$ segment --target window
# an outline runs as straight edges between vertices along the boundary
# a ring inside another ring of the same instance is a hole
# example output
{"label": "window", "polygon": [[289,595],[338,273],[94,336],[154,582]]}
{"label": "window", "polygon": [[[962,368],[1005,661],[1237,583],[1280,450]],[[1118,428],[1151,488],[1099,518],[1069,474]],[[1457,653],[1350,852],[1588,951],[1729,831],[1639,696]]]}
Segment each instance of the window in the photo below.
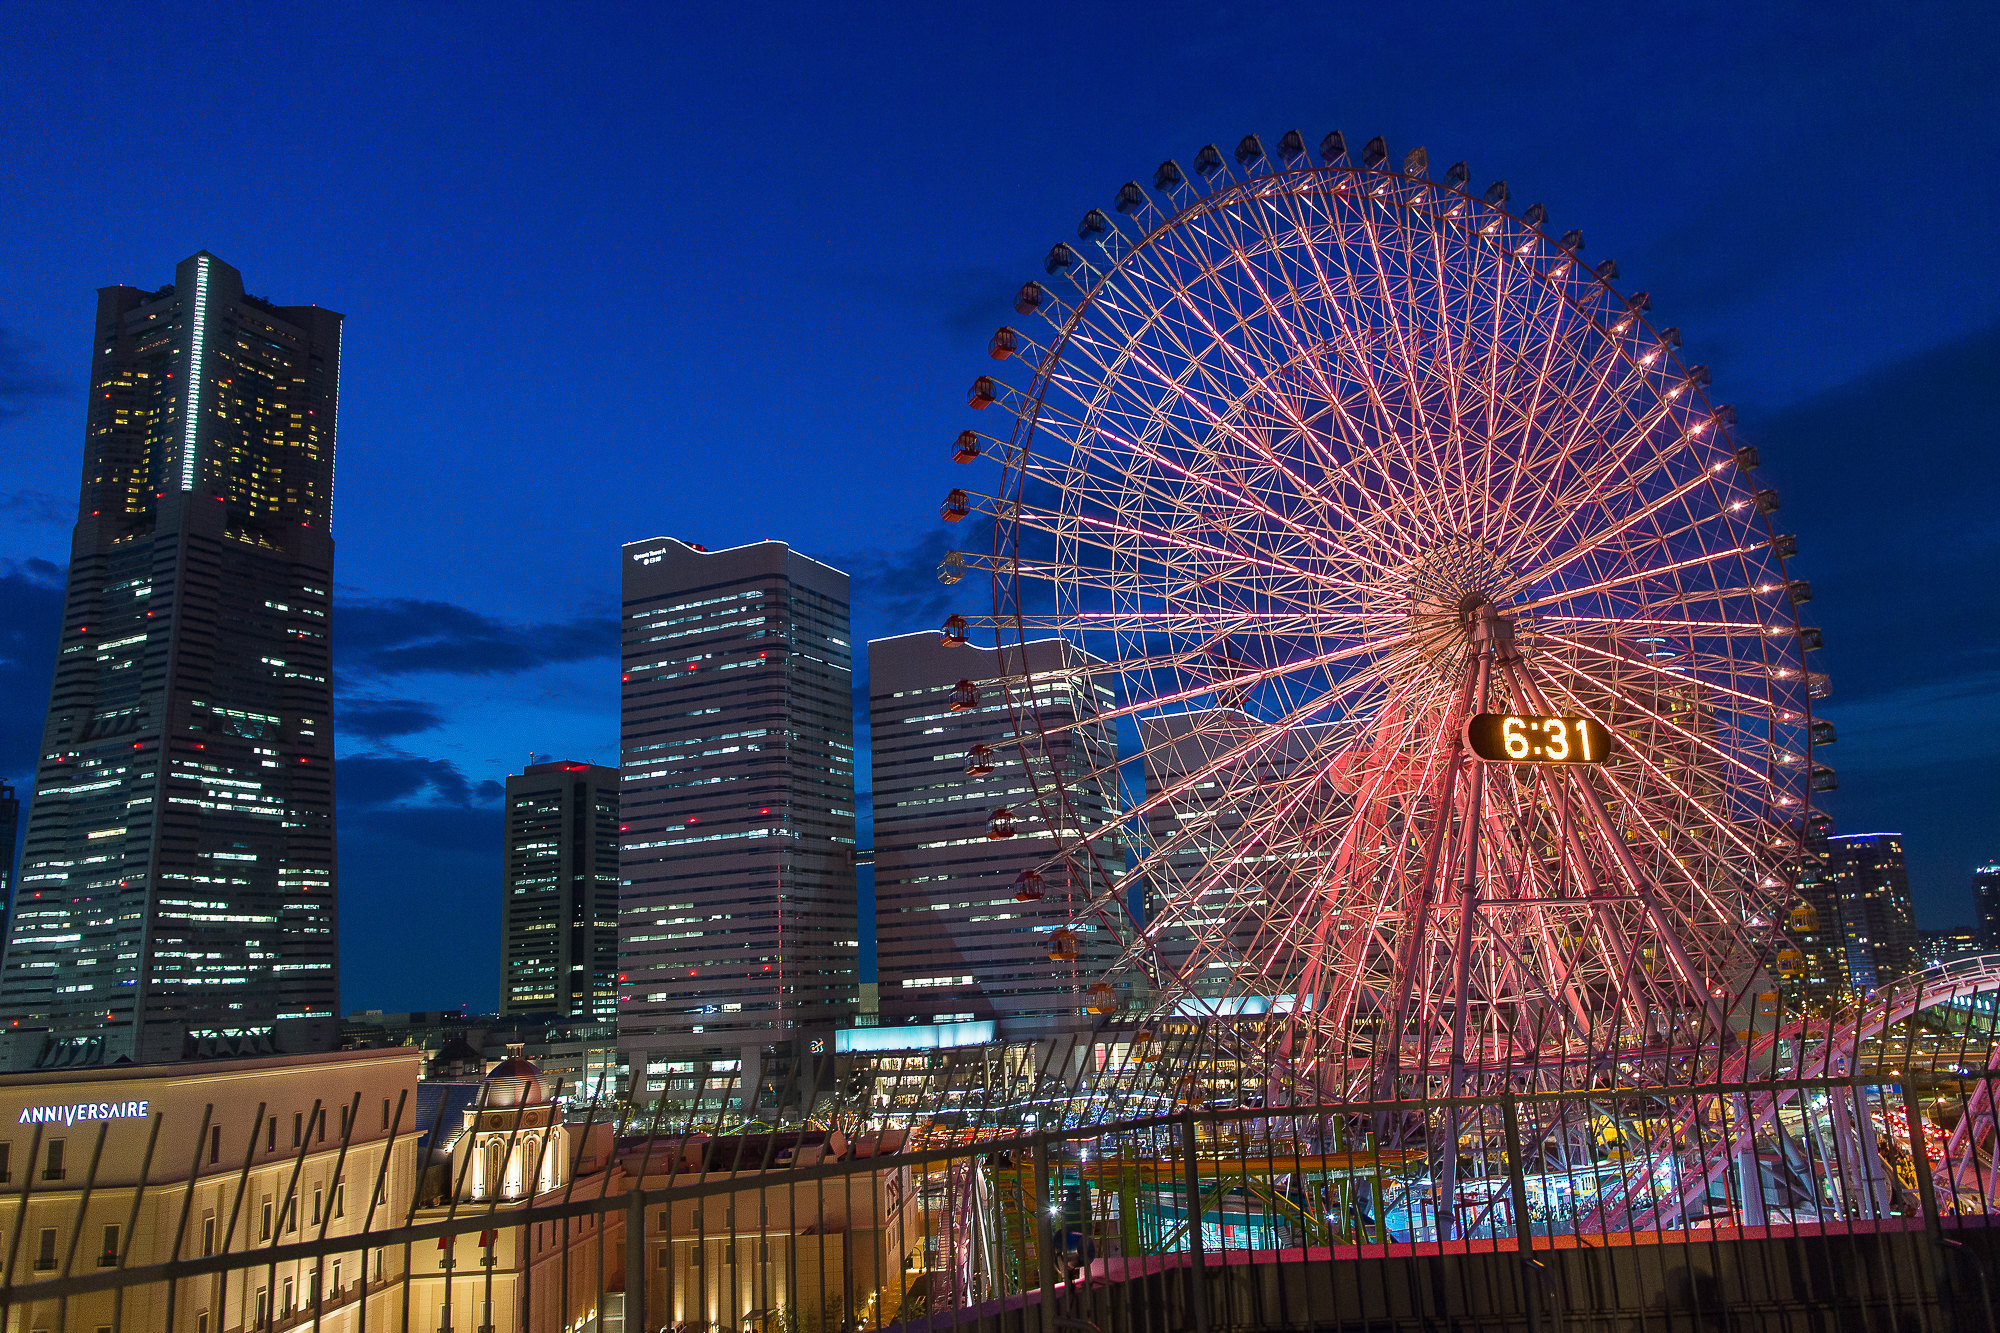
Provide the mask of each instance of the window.
{"label": "window", "polygon": [[343,1105],[340,1109],[341,1137],[345,1141],[349,1136],[351,1127],[350,1122],[350,1108]]}
{"label": "window", "polygon": [[316,1226],[321,1223],[323,1212],[323,1188],[315,1183],[313,1194],[312,1223]]}
{"label": "window", "polygon": [[11,1142],[0,1142],[0,1182],[5,1182],[11,1180]]}
{"label": "window", "polygon": [[204,1215],[202,1231],[202,1247],[201,1252],[203,1256],[213,1255],[215,1251],[216,1227],[216,1220],[213,1214]]}
{"label": "window", "polygon": [[338,1259],[331,1264],[331,1290],[337,1294],[341,1288],[341,1263]]}
{"label": "window", "polygon": [[271,1197],[267,1196],[262,1200],[261,1213],[261,1225],[260,1240],[271,1240],[273,1232],[273,1205]]}
{"label": "window", "polygon": [[255,1308],[255,1317],[254,1328],[265,1328],[269,1321],[269,1293],[268,1288],[260,1287],[256,1289]]}
{"label": "window", "polygon": [[277,1146],[277,1118],[273,1116],[267,1121],[266,1152],[275,1151]]}
{"label": "window", "polygon": [[283,1293],[280,1308],[280,1317],[287,1316],[292,1312],[294,1302],[295,1282],[293,1277],[285,1277],[282,1288]]}
{"label": "window", "polygon": [[45,1180],[61,1180],[65,1178],[65,1141],[60,1139],[51,1139],[47,1144],[45,1152],[45,1168],[43,1176]]}
{"label": "window", "polygon": [[338,1217],[344,1216],[344,1179],[336,1179],[333,1186],[332,1199],[333,1216]]}
{"label": "window", "polygon": [[298,1229],[299,1201],[298,1195],[294,1192],[288,1195],[283,1214],[286,1232],[294,1232]]}
{"label": "window", "polygon": [[55,1267],[55,1255],[57,1231],[53,1228],[43,1228],[40,1233],[39,1244],[34,1267],[38,1270],[49,1270]]}
{"label": "window", "polygon": [[390,1103],[388,1098],[384,1098],[382,1104],[382,1128],[385,1132],[389,1130],[390,1126]]}
{"label": "window", "polygon": [[100,1267],[116,1266],[119,1258],[120,1227],[116,1224],[108,1224],[103,1227],[102,1242],[98,1263]]}
{"label": "window", "polygon": [[302,1112],[295,1112],[292,1130],[292,1146],[297,1147],[302,1146],[304,1134],[303,1129],[304,1117]]}
{"label": "window", "polygon": [[326,1138],[327,1122],[327,1117],[324,1110],[320,1110],[316,1114],[315,1118],[317,1126],[317,1141],[323,1144]]}
{"label": "window", "polygon": [[210,1320],[208,1311],[201,1311],[197,1313],[196,1328],[196,1333],[210,1333]]}
{"label": "window", "polygon": [[[221,1153],[222,1133],[221,1126],[211,1126],[208,1161],[211,1165],[219,1162]],[[204,1313],[203,1318],[207,1318]]]}

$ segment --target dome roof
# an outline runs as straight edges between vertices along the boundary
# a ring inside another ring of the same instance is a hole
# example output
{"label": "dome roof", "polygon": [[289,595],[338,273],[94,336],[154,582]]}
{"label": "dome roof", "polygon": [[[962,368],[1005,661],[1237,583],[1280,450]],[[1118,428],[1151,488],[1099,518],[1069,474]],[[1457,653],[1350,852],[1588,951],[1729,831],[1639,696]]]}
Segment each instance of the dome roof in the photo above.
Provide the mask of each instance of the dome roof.
{"label": "dome roof", "polygon": [[512,1109],[546,1104],[548,1100],[537,1066],[523,1056],[519,1045],[510,1046],[508,1057],[497,1064],[483,1081],[477,1103],[480,1109]]}

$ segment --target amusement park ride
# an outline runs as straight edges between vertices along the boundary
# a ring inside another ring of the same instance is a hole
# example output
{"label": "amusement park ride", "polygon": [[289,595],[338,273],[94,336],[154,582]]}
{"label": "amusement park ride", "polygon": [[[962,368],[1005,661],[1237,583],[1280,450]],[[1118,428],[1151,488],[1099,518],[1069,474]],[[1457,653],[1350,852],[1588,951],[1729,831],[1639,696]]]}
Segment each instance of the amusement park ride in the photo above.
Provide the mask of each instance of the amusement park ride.
{"label": "amusement park ride", "polygon": [[[1508,1155],[1498,1117],[1470,1107],[1480,1097],[1520,1098],[1520,1134],[1540,1162],[1599,1173],[1606,1160],[1680,1163],[1590,1191],[1592,1226],[1675,1225],[1699,1212],[1717,1179],[1799,1130],[1800,1079],[1853,1072],[1894,1021],[1995,985],[1978,966],[1830,1018],[1785,1012],[1780,973],[1798,874],[1828,824],[1813,798],[1836,784],[1819,752],[1834,732],[1813,710],[1828,691],[1778,502],[1676,329],[1654,327],[1648,293],[1619,291],[1615,261],[1586,262],[1581,231],[1554,232],[1540,203],[1516,210],[1504,181],[1476,190],[1464,162],[1434,177],[1421,147],[1394,163],[1379,137],[1353,153],[1337,131],[1313,148],[1294,130],[1268,150],[1255,135],[1122,186],[1111,213],[1092,208],[1020,294],[967,398],[989,426],[960,434],[952,455],[991,479],[952,491],[943,515],[984,537],[947,556],[940,577],[990,576],[992,613],[949,617],[944,643],[989,640],[1020,663],[1031,640],[1065,637],[1097,714],[1051,723],[1036,711],[1033,673],[1003,675],[1021,752],[974,755],[968,774],[1023,764],[1035,797],[993,812],[998,837],[1029,817],[1058,832],[1060,852],[1021,878],[1021,895],[1067,912],[1050,959],[1081,932],[1112,932],[1118,964],[1076,986],[1121,1064],[1071,1120],[1197,1101],[1220,1067],[1262,1108],[1372,1106],[1343,1139],[1428,1159],[1439,1199]],[[1120,822],[1089,829],[1068,802],[1079,729],[1109,726],[1121,741],[1090,789],[1128,793]],[[1573,1096],[1644,1096],[1610,1153]],[[1852,1152],[1868,1138],[1852,1114],[1828,1131]],[[1473,1225],[1449,1202],[1434,1223],[1441,1240]],[[1128,910],[1125,874],[1146,886],[1144,918]],[[1722,1148],[1687,1159],[1689,1138],[1720,1133]]]}

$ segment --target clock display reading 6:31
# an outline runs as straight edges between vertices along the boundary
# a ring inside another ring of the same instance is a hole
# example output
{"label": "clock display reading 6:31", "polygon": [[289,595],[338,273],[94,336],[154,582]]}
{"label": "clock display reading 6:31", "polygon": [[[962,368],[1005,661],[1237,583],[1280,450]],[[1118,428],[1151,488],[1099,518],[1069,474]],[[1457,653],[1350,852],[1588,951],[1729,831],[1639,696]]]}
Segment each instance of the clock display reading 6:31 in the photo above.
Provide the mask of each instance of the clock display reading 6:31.
{"label": "clock display reading 6:31", "polygon": [[1465,733],[1468,746],[1480,760],[1502,763],[1541,763],[1592,764],[1604,762],[1611,743],[1609,730],[1591,718],[1579,717],[1493,713],[1480,713],[1468,720]]}

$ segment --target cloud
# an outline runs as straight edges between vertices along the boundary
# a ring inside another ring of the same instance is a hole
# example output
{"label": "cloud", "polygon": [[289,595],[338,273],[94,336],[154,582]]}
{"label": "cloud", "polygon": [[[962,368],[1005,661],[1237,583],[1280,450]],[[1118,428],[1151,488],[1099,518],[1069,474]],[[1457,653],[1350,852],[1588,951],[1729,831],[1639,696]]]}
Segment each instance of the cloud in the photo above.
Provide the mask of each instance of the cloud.
{"label": "cloud", "polygon": [[443,724],[443,715],[434,704],[421,700],[347,697],[340,701],[336,713],[337,728],[340,733],[369,741],[382,741],[431,729]]}
{"label": "cloud", "polygon": [[[58,524],[68,522],[72,516],[72,509],[50,493],[34,490],[21,490],[10,492],[0,492],[0,516],[24,523],[41,523]],[[4,413],[0,413],[0,419],[4,419]]]}
{"label": "cloud", "polygon": [[40,744],[60,630],[64,591],[64,569],[43,559],[20,561],[0,560],[0,778],[26,783],[31,778]]}
{"label": "cloud", "polygon": [[335,652],[337,665],[344,674],[383,677],[427,672],[483,676],[517,674],[548,664],[615,657],[619,650],[619,627],[616,618],[583,616],[564,621],[513,625],[461,606],[439,601],[395,598],[340,601],[335,608]]}
{"label": "cloud", "polygon": [[503,784],[492,780],[472,782],[450,761],[393,751],[340,758],[336,763],[336,789],[341,817],[389,809],[486,807],[496,805],[504,794]]}
{"label": "cloud", "polygon": [[1024,280],[1020,274],[1007,272],[995,266],[968,266],[930,273],[910,273],[894,270],[851,273],[835,280],[843,286],[873,299],[884,299],[910,309],[934,314],[942,328],[958,338],[979,336],[982,340],[1012,317],[1014,300]]}
{"label": "cloud", "polygon": [[954,549],[990,550],[990,522],[973,531],[939,525],[907,546],[892,549],[870,548],[844,553],[834,558],[835,564],[849,573],[851,610],[859,638],[879,637],[937,627],[949,612],[966,608],[968,587],[983,587],[983,577],[973,570],[956,586],[939,583],[936,569],[946,553]]}
{"label": "cloud", "polygon": [[40,368],[30,345],[0,326],[0,422],[11,420],[27,413],[47,401],[65,395],[64,386]]}

